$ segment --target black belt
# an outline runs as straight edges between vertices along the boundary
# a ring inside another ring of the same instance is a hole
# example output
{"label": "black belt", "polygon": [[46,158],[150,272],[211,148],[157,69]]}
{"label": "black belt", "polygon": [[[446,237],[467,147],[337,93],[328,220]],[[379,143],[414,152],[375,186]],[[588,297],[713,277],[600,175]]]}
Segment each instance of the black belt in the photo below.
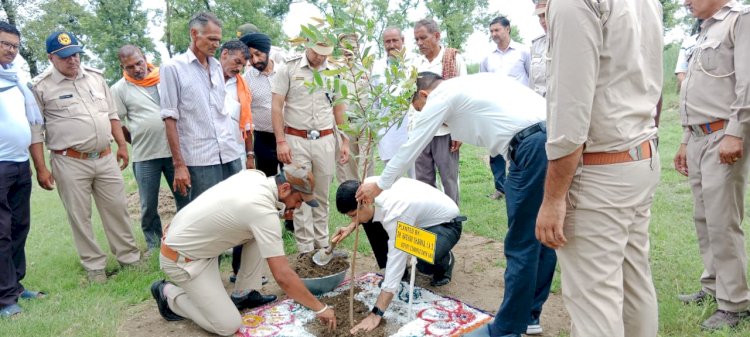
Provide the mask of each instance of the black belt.
{"label": "black belt", "polygon": [[537,133],[537,132],[546,131],[546,122],[542,121],[542,122],[537,123],[523,129],[514,135],[514,136],[509,143],[508,152],[511,161],[514,157],[514,153],[517,146],[525,139]]}

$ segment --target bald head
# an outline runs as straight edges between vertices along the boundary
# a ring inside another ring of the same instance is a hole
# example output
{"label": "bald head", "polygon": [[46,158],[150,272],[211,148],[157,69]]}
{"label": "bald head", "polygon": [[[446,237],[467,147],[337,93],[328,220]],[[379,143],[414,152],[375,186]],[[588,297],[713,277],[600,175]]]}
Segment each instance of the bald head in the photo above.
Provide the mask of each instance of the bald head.
{"label": "bald head", "polygon": [[143,53],[140,48],[134,45],[129,44],[121,47],[118,51],[118,57],[121,62],[125,58],[132,56],[139,56],[144,57]]}

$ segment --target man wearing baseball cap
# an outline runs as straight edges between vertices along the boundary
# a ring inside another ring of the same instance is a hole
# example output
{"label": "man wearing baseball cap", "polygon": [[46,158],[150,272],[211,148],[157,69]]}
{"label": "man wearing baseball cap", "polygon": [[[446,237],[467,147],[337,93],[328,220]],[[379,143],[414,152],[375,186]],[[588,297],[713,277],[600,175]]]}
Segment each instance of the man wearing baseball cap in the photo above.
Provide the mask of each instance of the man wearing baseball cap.
{"label": "man wearing baseball cap", "polygon": [[[328,219],[329,187],[333,177],[337,158],[334,128],[345,122],[345,104],[335,104],[338,93],[325,90],[310,91],[304,83],[313,82],[314,72],[332,69],[326,59],[333,51],[333,43],[329,41],[308,41],[304,54],[288,58],[276,72],[271,85],[272,97],[272,123],[275,139],[278,159],[285,165],[295,163],[309,167],[318,183],[315,187],[314,194],[321,207],[311,209],[305,206],[294,214],[294,232],[298,250],[302,253],[310,252],[318,248],[326,248],[328,244]],[[349,150],[348,139],[344,139],[340,147],[339,162],[344,163],[348,162]]]}
{"label": "man wearing baseball cap", "polygon": [[[239,310],[256,307],[275,300],[277,296],[260,294],[262,266],[265,259],[277,283],[288,296],[313,311],[323,324],[334,327],[336,323],[333,309],[316,299],[305,287],[286,259],[279,216],[285,211],[298,208],[303,202],[312,208],[319,205],[312,194],[316,184],[315,178],[306,166],[288,165],[277,176],[267,177],[258,170],[244,170],[210,188],[177,213],[167,230],[161,246],[160,266],[176,285],[162,280],[152,283],[151,292],[157,303],[160,314],[167,322],[188,318],[209,332],[224,336],[233,334],[243,325]],[[241,264],[231,296],[227,296],[221,278],[217,259],[225,250],[239,245],[243,246]]]}
{"label": "man wearing baseball cap", "polygon": [[[66,210],[81,263],[86,271],[90,282],[101,283],[107,280],[105,270],[107,255],[99,246],[93,234],[91,219],[91,201],[92,194],[100,215],[109,245],[121,265],[126,266],[139,262],[140,256],[130,225],[121,170],[127,166],[129,159],[125,140],[115,104],[101,71],[81,65],[80,58],[83,48],[74,34],[63,32],[54,32],[46,39],[46,50],[53,67],[35,80],[32,89],[45,119],[45,131],[39,130],[32,133],[32,140],[41,142],[31,147],[31,154],[37,166],[37,180],[42,188],[52,190],[56,182],[61,200]],[[44,161],[42,140],[50,150],[51,173],[47,168]],[[118,146],[116,154],[112,154],[110,142],[114,139]]]}

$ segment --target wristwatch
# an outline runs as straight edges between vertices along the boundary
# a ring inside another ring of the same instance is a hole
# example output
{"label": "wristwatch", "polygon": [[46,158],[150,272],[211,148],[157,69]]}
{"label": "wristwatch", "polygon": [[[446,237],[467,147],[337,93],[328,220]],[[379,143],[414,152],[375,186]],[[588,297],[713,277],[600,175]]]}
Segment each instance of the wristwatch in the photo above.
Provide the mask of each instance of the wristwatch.
{"label": "wristwatch", "polygon": [[372,313],[378,316],[383,317],[384,313],[383,311],[376,306],[373,306],[371,313]]}

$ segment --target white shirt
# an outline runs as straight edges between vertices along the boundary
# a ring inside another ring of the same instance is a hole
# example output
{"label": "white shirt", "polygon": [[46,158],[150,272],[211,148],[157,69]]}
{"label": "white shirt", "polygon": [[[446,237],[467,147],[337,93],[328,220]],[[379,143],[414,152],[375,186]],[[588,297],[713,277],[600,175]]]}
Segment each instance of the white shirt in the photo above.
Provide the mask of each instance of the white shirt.
{"label": "white shirt", "polygon": [[[401,145],[405,143],[408,138],[409,115],[408,111],[404,111],[404,116],[400,125],[394,125],[387,130],[380,130],[379,133],[382,137],[378,143],[378,153],[381,160],[386,161],[391,159],[399,149]],[[379,60],[375,63],[373,81],[377,85],[384,80],[385,69],[388,65],[387,58]],[[406,52],[403,63],[409,65],[413,63],[414,56]],[[381,109],[381,116],[386,116],[388,113],[388,109]],[[406,69],[410,69],[407,65]]]}
{"label": "white shirt", "polygon": [[234,127],[231,131],[236,141],[234,144],[237,150],[241,153],[245,151],[244,139],[242,137],[240,133],[239,123],[240,115],[240,105],[237,90],[237,78],[234,76],[227,80],[225,84],[226,93],[224,101],[224,113],[230,116],[233,122]]}
{"label": "white shirt", "polygon": [[[382,289],[391,292],[396,292],[410,255],[395,248],[395,243],[397,223],[401,222],[421,228],[427,228],[450,221],[459,215],[459,208],[450,197],[431,186],[416,180],[408,178],[402,178],[395,183],[391,189],[382,192],[375,200],[375,208],[373,220],[382,224],[389,237],[387,263]],[[365,182],[372,182],[378,180],[378,176],[365,178]]]}
{"label": "white shirt", "polygon": [[506,75],[527,86],[528,86],[531,63],[530,48],[511,40],[507,49],[503,51],[498,47],[483,60],[480,64],[480,72],[494,72]]}
{"label": "white shirt", "polygon": [[407,142],[401,147],[396,155],[390,160],[378,182],[380,189],[387,190],[404,173],[430,141],[438,128],[444,123],[450,127],[452,139],[487,148],[492,156],[501,154],[507,159],[507,150],[510,141],[515,134],[527,127],[546,120],[546,100],[529,88],[503,75],[492,73],[480,73],[451,79],[443,82],[431,92],[422,111],[415,116],[414,127]]}
{"label": "white shirt", "polygon": [[[419,72],[432,72],[442,76],[443,72],[443,62],[445,48],[441,46],[438,54],[431,62],[423,55],[419,55],[414,59],[414,64]],[[456,56],[455,65],[458,72],[458,76],[465,76],[468,74],[466,64],[462,56],[457,53]],[[433,136],[443,136],[451,133],[450,129],[442,125]],[[414,115],[418,114],[420,113],[410,107],[409,117],[413,122]],[[413,123],[410,127],[413,128]]]}
{"label": "white shirt", "polygon": [[17,83],[8,81],[4,79],[0,79],[0,161],[23,162],[29,159],[28,148],[32,142],[31,130],[29,122],[26,115],[25,104],[25,97],[19,88]]}
{"label": "white shirt", "polygon": [[674,73],[676,74],[681,73],[687,73],[688,67],[688,61],[689,57],[692,53],[693,48],[697,42],[696,38],[697,34],[685,38],[682,43],[679,51]]}

